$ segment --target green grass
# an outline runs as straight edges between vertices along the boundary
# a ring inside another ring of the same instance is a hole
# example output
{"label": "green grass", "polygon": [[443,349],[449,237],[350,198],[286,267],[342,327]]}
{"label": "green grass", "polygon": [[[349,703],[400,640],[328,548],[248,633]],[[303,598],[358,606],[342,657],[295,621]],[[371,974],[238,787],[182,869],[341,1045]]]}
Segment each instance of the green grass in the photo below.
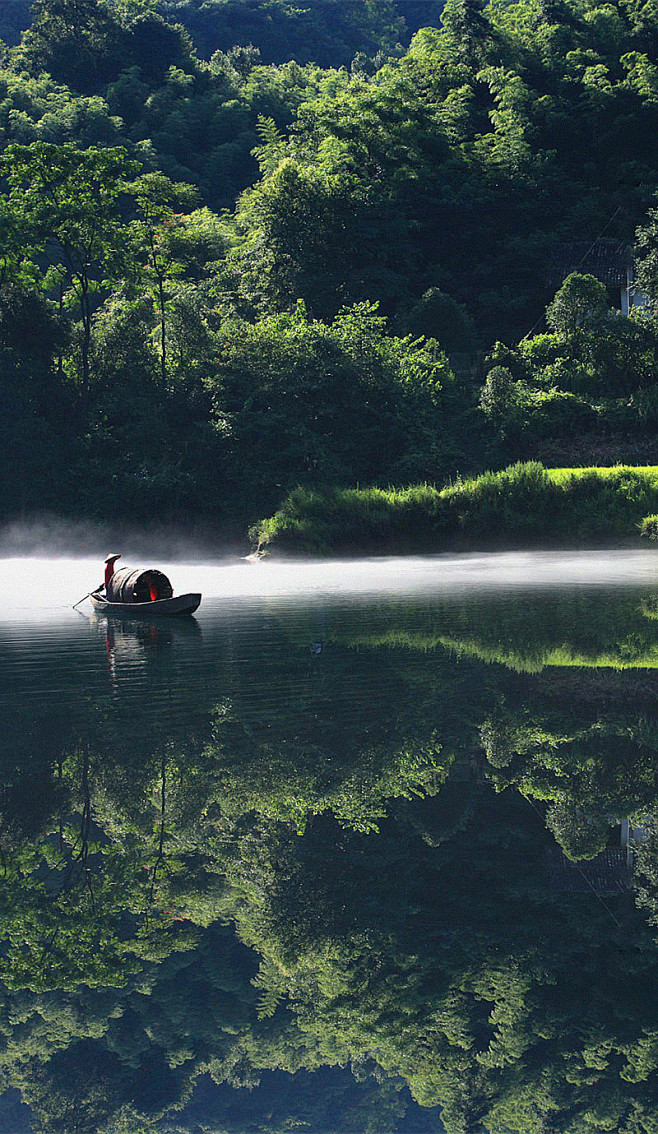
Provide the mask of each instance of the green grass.
{"label": "green grass", "polygon": [[658,485],[658,466],[637,466],[615,465],[613,466],[597,466],[547,469],[545,471],[552,482],[558,484],[566,484],[573,478],[578,479],[593,473],[600,478],[615,478],[621,471],[629,471],[635,474],[640,474]]}
{"label": "green grass", "polygon": [[251,537],[261,555],[275,550],[288,553],[323,555],[351,553],[378,554],[522,546],[584,546],[613,541],[628,545],[638,540],[641,533],[655,539],[658,532],[658,466],[624,466],[544,469],[538,462],[527,462],[451,484],[441,490],[426,484],[403,489],[333,489],[318,491],[299,488],[290,493],[276,514],[252,528]]}

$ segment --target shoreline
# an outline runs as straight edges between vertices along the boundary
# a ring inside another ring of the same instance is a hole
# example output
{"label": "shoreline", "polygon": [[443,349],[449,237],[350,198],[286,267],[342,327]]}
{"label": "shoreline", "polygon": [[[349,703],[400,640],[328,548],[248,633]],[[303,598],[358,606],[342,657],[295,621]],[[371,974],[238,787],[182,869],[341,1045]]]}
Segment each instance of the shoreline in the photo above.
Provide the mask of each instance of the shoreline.
{"label": "shoreline", "polygon": [[525,462],[440,488],[425,484],[402,489],[359,488],[310,490],[298,488],[288,495],[277,512],[249,530],[256,555],[301,555],[315,558],[376,555],[541,549],[633,548],[644,538],[658,538],[658,466],[615,466],[595,468],[545,469],[539,462]]}

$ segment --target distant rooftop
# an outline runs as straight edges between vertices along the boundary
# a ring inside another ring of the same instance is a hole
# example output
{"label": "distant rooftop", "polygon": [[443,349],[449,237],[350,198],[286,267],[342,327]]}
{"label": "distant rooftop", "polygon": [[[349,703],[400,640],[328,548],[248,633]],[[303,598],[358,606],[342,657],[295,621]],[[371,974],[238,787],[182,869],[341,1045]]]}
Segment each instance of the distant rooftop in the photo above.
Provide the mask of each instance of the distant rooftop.
{"label": "distant rooftop", "polygon": [[633,254],[631,246],[622,241],[600,239],[594,242],[579,241],[554,245],[549,271],[551,284],[558,287],[567,276],[574,272],[593,275],[601,282],[610,287],[627,287],[627,269],[633,265]]}
{"label": "distant rooftop", "polygon": [[553,888],[560,891],[603,894],[622,893],[631,888],[632,872],[627,865],[626,853],[623,849],[611,848],[601,851],[594,859],[575,862],[567,858],[559,848],[553,848],[549,856],[549,869]]}

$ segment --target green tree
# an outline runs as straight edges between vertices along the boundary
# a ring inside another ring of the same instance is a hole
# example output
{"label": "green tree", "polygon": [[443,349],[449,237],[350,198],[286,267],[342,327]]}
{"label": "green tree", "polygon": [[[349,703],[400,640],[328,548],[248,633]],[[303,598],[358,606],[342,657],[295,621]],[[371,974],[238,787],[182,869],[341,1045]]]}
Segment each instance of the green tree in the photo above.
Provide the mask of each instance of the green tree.
{"label": "green tree", "polygon": [[522,384],[514,380],[508,368],[501,366],[494,366],[488,373],[480,395],[480,405],[486,415],[491,421],[501,437],[505,437],[510,433],[517,432],[523,422],[525,397]]}
{"label": "green tree", "polygon": [[224,321],[219,333],[220,358],[216,375],[209,382],[219,426],[229,431],[235,462],[241,478],[234,491],[247,494],[249,502],[266,497],[274,502],[293,485],[399,479],[432,474],[444,459],[444,401],[454,382],[446,359],[434,346],[386,335],[384,321],[373,306],[366,303],[342,310],[330,324],[310,318],[301,302],[293,313],[266,317],[251,325],[239,319]]}
{"label": "green tree", "polygon": [[105,0],[35,0],[32,9],[32,23],[24,35],[17,57],[35,73],[46,71],[57,81],[66,83],[85,93],[92,93],[118,69],[121,53],[120,26],[113,20]]}
{"label": "green tree", "polygon": [[658,209],[651,209],[646,222],[638,228],[636,235],[636,256],[635,273],[639,289],[645,293],[649,300],[652,312],[656,311],[655,306],[658,296]]}
{"label": "green tree", "polygon": [[122,216],[121,199],[126,190],[126,180],[137,172],[137,163],[129,161],[125,150],[118,148],[80,150],[70,143],[60,146],[38,142],[27,146],[11,145],[2,156],[2,167],[11,187],[10,204],[23,210],[29,242],[25,259],[32,260],[40,256],[46,256],[49,268],[44,277],[44,286],[48,292],[58,294],[60,305],[80,317],[81,327],[79,381],[84,415],[87,409],[91,381],[90,350],[93,316],[102,298],[109,279],[116,277],[125,261],[125,227]]}
{"label": "green tree", "polygon": [[142,175],[126,187],[134,200],[138,216],[133,226],[136,234],[138,259],[145,260],[141,268],[141,278],[147,284],[155,302],[159,321],[160,367],[162,384],[166,385],[168,377],[167,342],[167,294],[170,283],[182,274],[183,266],[175,256],[168,236],[170,228],[175,222],[177,213],[181,214],[195,202],[196,194],[192,187],[184,184],[174,184],[162,174],[153,172]]}
{"label": "green tree", "polygon": [[564,282],[545,312],[547,321],[553,331],[569,340],[575,338],[580,331],[593,329],[611,309],[606,287],[595,276],[572,273]]}

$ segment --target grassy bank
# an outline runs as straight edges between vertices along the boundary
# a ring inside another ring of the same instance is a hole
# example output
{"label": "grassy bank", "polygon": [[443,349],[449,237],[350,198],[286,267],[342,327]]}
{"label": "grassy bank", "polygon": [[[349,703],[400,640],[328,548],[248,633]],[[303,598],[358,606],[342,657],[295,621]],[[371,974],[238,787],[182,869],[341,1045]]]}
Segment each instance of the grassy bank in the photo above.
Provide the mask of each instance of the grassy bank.
{"label": "grassy bank", "polygon": [[401,490],[364,489],[294,490],[274,515],[254,527],[251,534],[258,552],[322,555],[354,553],[373,554],[529,546],[590,545],[613,541],[627,545],[638,541],[642,531],[654,539],[658,530],[658,466],[628,466],[546,469],[538,462],[528,462],[452,484],[440,490],[426,484]]}

